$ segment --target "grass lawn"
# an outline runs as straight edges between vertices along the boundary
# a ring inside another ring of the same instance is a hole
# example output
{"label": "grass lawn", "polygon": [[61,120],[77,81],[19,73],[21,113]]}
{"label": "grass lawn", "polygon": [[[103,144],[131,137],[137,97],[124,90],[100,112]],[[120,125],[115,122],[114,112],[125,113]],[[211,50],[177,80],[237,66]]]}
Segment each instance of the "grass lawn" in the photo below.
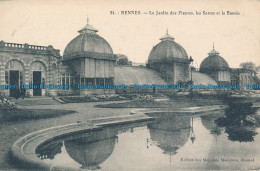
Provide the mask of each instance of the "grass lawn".
{"label": "grass lawn", "polygon": [[29,120],[35,120],[40,119],[51,118],[74,113],[76,112],[72,110],[50,109],[15,109],[11,111],[0,111],[0,122],[13,122]]}

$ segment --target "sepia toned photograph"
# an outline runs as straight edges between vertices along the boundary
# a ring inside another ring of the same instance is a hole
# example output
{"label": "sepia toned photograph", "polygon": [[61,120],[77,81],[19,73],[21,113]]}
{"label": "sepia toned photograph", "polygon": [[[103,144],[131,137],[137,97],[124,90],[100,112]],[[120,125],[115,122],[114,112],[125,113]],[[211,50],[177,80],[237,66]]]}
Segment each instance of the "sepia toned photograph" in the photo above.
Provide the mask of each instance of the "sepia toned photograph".
{"label": "sepia toned photograph", "polygon": [[7,171],[72,171],[76,170],[129,171],[161,171],[260,170],[260,0],[142,0],[109,0],[0,0],[0,170]]}

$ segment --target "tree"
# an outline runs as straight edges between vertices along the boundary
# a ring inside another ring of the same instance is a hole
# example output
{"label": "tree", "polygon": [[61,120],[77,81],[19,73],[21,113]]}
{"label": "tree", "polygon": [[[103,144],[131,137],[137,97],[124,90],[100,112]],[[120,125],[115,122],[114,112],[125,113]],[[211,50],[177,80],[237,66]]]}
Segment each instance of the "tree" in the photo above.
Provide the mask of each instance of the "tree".
{"label": "tree", "polygon": [[248,69],[254,71],[256,71],[256,64],[252,62],[244,62],[240,64],[240,67],[244,69]]}
{"label": "tree", "polygon": [[118,60],[118,65],[128,65],[129,63],[128,59],[127,58],[123,58]]}
{"label": "tree", "polygon": [[131,61],[129,61],[127,56],[122,54],[116,54],[115,56],[117,60],[117,65],[129,65],[129,62]]}

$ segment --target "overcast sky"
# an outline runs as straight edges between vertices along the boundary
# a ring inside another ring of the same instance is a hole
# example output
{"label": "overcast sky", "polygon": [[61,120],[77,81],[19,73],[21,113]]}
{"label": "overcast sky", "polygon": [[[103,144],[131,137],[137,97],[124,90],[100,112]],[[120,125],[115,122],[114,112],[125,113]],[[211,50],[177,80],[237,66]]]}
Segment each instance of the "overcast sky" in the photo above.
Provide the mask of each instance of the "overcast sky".
{"label": "overcast sky", "polygon": [[[184,47],[188,54],[194,58],[194,63],[195,67],[199,66],[202,60],[208,56],[208,52],[212,50],[213,40],[215,43],[215,48],[220,54],[228,62],[231,67],[238,67],[241,62],[251,61],[260,66],[260,0],[198,0],[194,1],[188,0],[167,0],[140,1],[136,0],[128,1],[121,1],[117,0],[107,1],[69,0],[0,0],[0,39],[6,42],[25,43],[45,46],[52,45],[56,48],[61,50],[61,56],[66,46],[72,39],[78,35],[77,31],[86,25],[88,16],[91,25],[99,30],[98,34],[107,40],[112,47],[114,53],[119,53],[127,55],[134,62],[146,62],[153,46],[160,42],[160,38],[165,34],[167,28],[177,43]],[[158,11],[184,11],[188,12],[203,11],[213,12],[224,11],[237,11],[241,15],[207,15],[195,16],[181,15],[164,15],[160,16],[152,15],[109,15],[112,10],[118,12],[125,10],[140,10],[141,12]]]}

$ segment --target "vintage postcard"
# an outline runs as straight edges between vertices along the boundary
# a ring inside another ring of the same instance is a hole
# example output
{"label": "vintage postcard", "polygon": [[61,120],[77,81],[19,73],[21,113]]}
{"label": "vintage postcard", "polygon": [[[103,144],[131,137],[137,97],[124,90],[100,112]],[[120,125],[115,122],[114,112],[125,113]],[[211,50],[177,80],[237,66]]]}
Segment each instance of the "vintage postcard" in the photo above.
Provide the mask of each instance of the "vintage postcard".
{"label": "vintage postcard", "polygon": [[260,170],[260,0],[134,0],[130,1],[124,0],[0,0],[0,170],[16,170],[20,171],[35,170],[57,171],[68,170],[141,171],[190,170]]}

